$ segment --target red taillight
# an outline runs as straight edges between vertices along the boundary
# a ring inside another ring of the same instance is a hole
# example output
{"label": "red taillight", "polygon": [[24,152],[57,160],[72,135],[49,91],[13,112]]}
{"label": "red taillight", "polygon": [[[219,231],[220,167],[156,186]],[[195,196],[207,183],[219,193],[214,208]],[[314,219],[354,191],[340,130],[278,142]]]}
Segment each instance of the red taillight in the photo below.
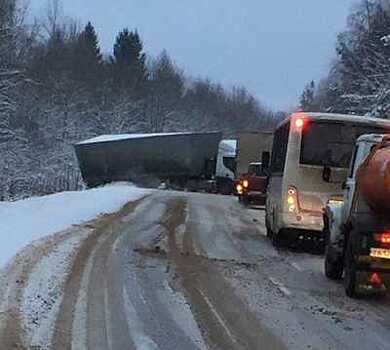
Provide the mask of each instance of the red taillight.
{"label": "red taillight", "polygon": [[385,244],[390,244],[390,232],[385,232],[387,233],[377,234],[374,235],[375,241]]}
{"label": "red taillight", "polygon": [[303,127],[304,123],[304,119],[302,118],[297,118],[295,121],[295,126],[297,129],[301,129]]}
{"label": "red taillight", "polygon": [[382,283],[381,279],[378,273],[375,272],[371,274],[369,278],[369,282],[372,284],[377,285],[382,284]]}
{"label": "red taillight", "polygon": [[308,123],[310,118],[305,114],[304,113],[301,113],[294,115],[292,121],[292,127],[294,131],[300,132],[304,129],[305,129]]}

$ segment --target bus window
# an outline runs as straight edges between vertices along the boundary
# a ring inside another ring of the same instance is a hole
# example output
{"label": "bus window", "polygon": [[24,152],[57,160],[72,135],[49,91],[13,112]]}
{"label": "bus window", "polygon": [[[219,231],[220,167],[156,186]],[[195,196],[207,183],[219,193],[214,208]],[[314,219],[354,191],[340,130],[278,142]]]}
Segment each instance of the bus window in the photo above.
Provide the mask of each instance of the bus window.
{"label": "bus window", "polygon": [[272,155],[271,160],[271,173],[283,173],[286,159],[290,127],[290,121],[280,127],[275,131],[274,138]]}
{"label": "bus window", "polygon": [[383,130],[378,128],[369,128],[365,126],[358,126],[341,123],[313,122],[308,124],[302,133],[302,138],[300,160],[301,164],[317,166],[324,166],[342,168],[349,168],[355,141],[360,135],[368,133],[383,133]]}

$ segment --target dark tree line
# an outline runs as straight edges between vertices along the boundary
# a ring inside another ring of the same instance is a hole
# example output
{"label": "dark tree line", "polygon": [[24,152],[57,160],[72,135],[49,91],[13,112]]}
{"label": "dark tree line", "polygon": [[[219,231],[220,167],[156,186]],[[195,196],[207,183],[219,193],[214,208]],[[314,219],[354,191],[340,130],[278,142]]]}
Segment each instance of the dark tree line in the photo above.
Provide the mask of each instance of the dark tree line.
{"label": "dark tree line", "polygon": [[59,0],[51,0],[48,6],[47,14],[32,25],[25,22],[26,11],[17,0],[0,0],[0,153],[0,178],[2,187],[0,197],[4,199],[77,187],[79,176],[72,145],[81,140],[101,134],[115,133],[222,130],[226,136],[233,136],[242,129],[271,128],[275,122],[274,115],[260,104],[245,88],[226,89],[206,79],[193,80],[184,75],[165,51],[155,58],[146,56],[141,37],[137,30],[123,29],[116,37],[111,55],[107,56],[101,51],[97,34],[91,21],[80,29],[76,22],[65,18],[61,13]]}
{"label": "dark tree line", "polygon": [[384,118],[390,118],[390,0],[361,0],[348,19],[347,29],[338,35],[336,47],[337,56],[327,77],[320,82],[317,87],[313,85],[306,88],[301,99],[301,108],[305,110],[316,110],[367,115]]}

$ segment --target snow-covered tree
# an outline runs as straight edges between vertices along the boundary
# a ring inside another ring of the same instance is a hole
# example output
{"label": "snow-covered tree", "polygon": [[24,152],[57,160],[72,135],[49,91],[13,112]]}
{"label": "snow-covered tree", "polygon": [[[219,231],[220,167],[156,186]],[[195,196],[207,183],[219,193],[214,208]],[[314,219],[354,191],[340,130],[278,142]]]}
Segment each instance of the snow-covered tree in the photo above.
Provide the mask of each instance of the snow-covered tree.
{"label": "snow-covered tree", "polygon": [[386,0],[363,0],[349,18],[347,30],[340,34],[337,41],[337,59],[327,80],[327,89],[323,89],[320,94],[316,96],[315,100],[326,100],[326,109],[358,114],[365,114],[378,117],[386,118],[390,117],[390,47],[389,43],[390,33],[390,2]]}
{"label": "snow-covered tree", "polygon": [[102,79],[103,67],[103,59],[101,54],[97,35],[91,22],[88,22],[83,31],[79,34],[74,47],[74,51],[72,55],[73,62],[73,66],[72,68],[75,80],[88,84],[90,89],[97,88]]}
{"label": "snow-covered tree", "polygon": [[301,96],[300,101],[300,110],[305,111],[314,111],[315,107],[314,106],[315,88],[315,84],[314,81],[312,81],[308,84],[307,84]]}
{"label": "snow-covered tree", "polygon": [[146,56],[143,52],[143,44],[137,31],[129,31],[126,27],[117,35],[113,50],[113,56],[111,59],[111,64],[114,81],[114,87],[118,89],[120,93],[130,94],[138,96],[143,87],[147,77],[146,62]]}
{"label": "snow-covered tree", "polygon": [[25,8],[18,5],[17,0],[0,0],[0,199],[7,199],[77,188],[80,183],[80,175],[74,153],[74,143],[100,134],[163,131],[201,131],[220,130],[229,136],[234,136],[237,131],[250,128],[269,127],[277,120],[246,89],[239,87],[228,90],[206,79],[193,80],[185,75],[173,62],[166,51],[154,59],[149,57],[150,64],[146,64],[147,59],[139,32],[125,29],[117,35],[111,59],[102,57],[99,47],[98,36],[90,22],[80,31],[78,23],[64,16],[60,0],[50,0],[45,18],[39,21],[40,26],[29,27],[24,24]]}

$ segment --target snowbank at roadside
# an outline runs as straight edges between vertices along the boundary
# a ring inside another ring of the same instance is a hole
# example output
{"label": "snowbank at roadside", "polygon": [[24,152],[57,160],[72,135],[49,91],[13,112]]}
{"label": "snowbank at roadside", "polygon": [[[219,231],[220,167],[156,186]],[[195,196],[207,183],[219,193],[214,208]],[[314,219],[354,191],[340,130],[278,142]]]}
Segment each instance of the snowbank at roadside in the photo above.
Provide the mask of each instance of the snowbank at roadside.
{"label": "snowbank at roadside", "polygon": [[99,188],[76,192],[66,192],[40,197],[36,197],[14,202],[0,202],[0,269],[21,249],[33,241],[43,237],[66,229],[73,225],[78,224],[93,219],[101,214],[110,213],[117,211],[125,204],[130,201],[136,200],[148,194],[150,190],[137,188],[130,184],[123,183],[119,183]]}

